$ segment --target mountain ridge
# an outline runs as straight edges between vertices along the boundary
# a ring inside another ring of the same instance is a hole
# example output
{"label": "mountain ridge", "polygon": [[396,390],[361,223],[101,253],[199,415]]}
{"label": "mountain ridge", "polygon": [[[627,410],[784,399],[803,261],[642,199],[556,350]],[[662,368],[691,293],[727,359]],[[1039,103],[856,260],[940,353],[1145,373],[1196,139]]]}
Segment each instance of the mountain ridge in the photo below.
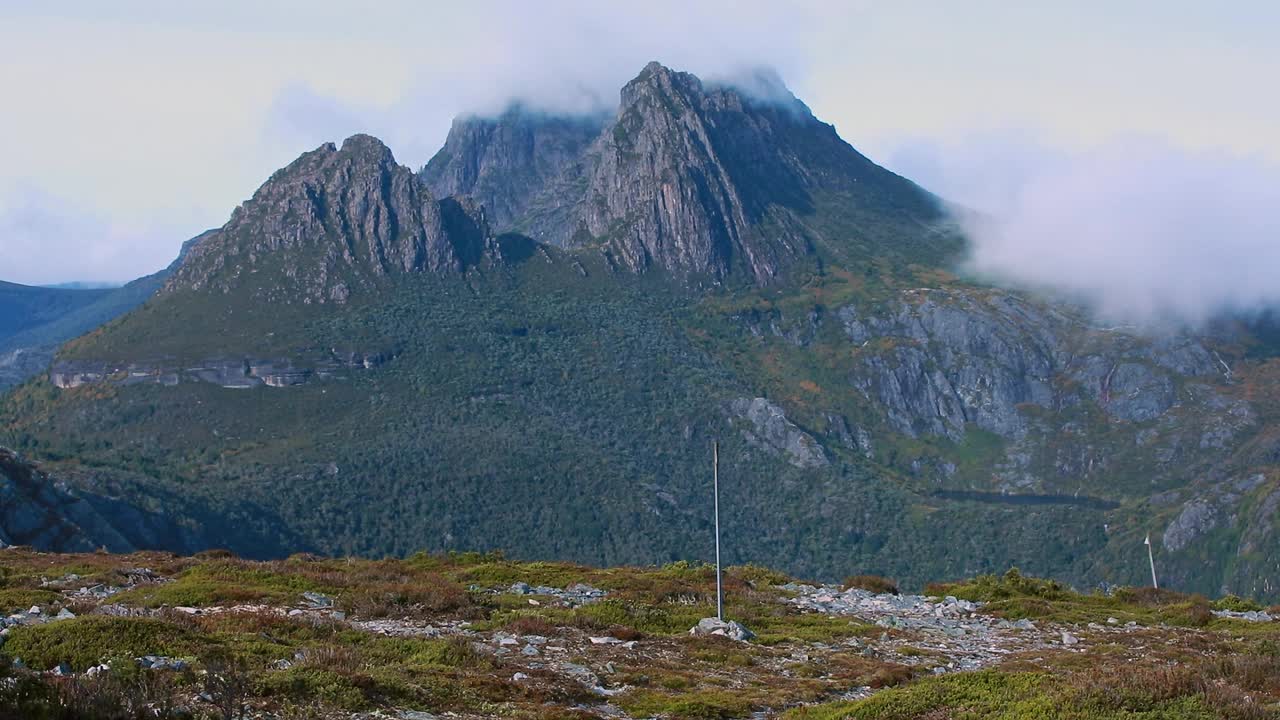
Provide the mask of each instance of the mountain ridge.
{"label": "mountain ridge", "polygon": [[[838,137],[832,127],[815,119],[806,106],[778,83],[771,99],[761,99],[732,85],[713,85],[653,62],[621,89],[618,110],[604,123],[599,116],[560,117],[528,112],[516,104],[493,118],[472,118],[455,123],[443,148],[420,172],[430,187],[451,195],[478,192],[480,202],[492,202],[495,191],[483,185],[493,167],[529,181],[525,187],[503,189],[513,198],[495,229],[522,232],[537,240],[564,248],[597,244],[632,272],[654,268],[720,283],[736,271],[755,284],[772,283],[793,264],[814,260],[815,231],[802,218],[813,213],[816,192],[854,193],[862,203],[891,210],[917,222],[933,223],[943,218],[937,200],[917,186],[875,165]],[[524,139],[515,152],[504,146],[493,148],[492,137]],[[598,130],[595,139],[584,141],[590,130]]]}
{"label": "mountain ridge", "polygon": [[372,136],[358,134],[345,140],[340,148],[328,142],[278,171],[254,193],[253,197],[235,210],[227,224],[194,247],[166,284],[165,291],[211,288],[227,293],[247,282],[237,274],[241,271],[256,273],[260,257],[264,265],[280,253],[292,253],[291,266],[264,269],[276,284],[255,287],[252,291],[265,300],[288,299],[288,285],[306,302],[345,302],[353,284],[363,284],[371,277],[410,272],[459,272],[479,260],[487,234],[482,216],[471,217],[466,209],[451,202],[448,227],[438,202],[407,167],[397,164],[389,148]]}

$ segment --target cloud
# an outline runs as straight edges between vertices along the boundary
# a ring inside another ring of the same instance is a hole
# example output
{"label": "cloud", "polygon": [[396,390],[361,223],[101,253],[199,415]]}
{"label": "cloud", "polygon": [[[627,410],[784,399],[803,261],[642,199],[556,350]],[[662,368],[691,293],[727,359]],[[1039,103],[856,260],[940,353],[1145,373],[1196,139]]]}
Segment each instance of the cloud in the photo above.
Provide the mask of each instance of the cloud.
{"label": "cloud", "polygon": [[[643,4],[494,0],[449,4],[389,0],[361,8],[338,2],[230,0],[213,6],[140,0],[109,4],[71,0],[58,3],[0,4],[0,69],[10,101],[0,118],[0,206],[21,202],[3,193],[13,184],[46,188],[75,201],[52,204],[103,226],[84,237],[135,237],[186,213],[186,224],[172,235],[154,231],[164,256],[183,238],[219,223],[273,171],[322,143],[365,131],[384,139],[404,165],[419,167],[440,147],[456,114],[495,113],[514,98],[537,110],[584,112],[615,106],[619,88],[652,59],[712,80],[743,77],[743,68],[775,67],[792,91],[857,146],[885,133],[938,135],[1008,123],[1039,127],[1058,142],[1092,142],[1124,129],[1158,128],[1182,144],[1223,143],[1280,157],[1274,126],[1280,107],[1274,93],[1257,93],[1275,75],[1280,52],[1267,34],[1272,6],[1234,15],[1170,6],[1157,24],[1141,9],[1027,7],[1012,15],[1002,3],[939,5],[924,11],[912,4],[749,0],[652,0]],[[136,274],[152,270],[150,255],[136,251]],[[778,88],[763,79],[750,85],[767,98]]]}
{"label": "cloud", "polygon": [[182,237],[181,223],[156,219],[142,224],[129,224],[113,220],[107,215],[36,188],[27,186],[13,189],[0,195],[0,258],[4,259],[3,280],[34,285],[82,280],[113,282],[125,282],[167,266],[176,256]]}
{"label": "cloud", "polygon": [[962,214],[972,244],[967,270],[994,281],[1063,294],[1090,306],[1106,319],[1144,324],[1198,325],[1219,313],[1247,311],[1280,303],[1280,168],[1259,159],[1222,152],[1184,150],[1148,137],[1127,137],[1075,152],[1052,148],[1027,133],[981,134],[956,142],[906,142],[887,154],[888,164],[951,201],[978,212]]}
{"label": "cloud", "polygon": [[303,149],[359,131],[371,133],[387,142],[402,163],[418,168],[441,146],[453,118],[465,114],[496,115],[516,101],[532,110],[562,114],[583,114],[614,110],[621,87],[653,59],[712,80],[747,78],[758,92],[778,94],[779,77],[754,71],[769,66],[788,79],[804,77],[807,58],[803,38],[811,34],[818,15],[810,10],[758,1],[691,3],[659,0],[642,5],[612,6],[585,13],[579,3],[550,1],[543,3],[478,3],[466,12],[434,16],[419,23],[430,38],[395,99],[385,102],[351,101],[302,77],[280,88],[272,101],[263,137],[274,143]]}

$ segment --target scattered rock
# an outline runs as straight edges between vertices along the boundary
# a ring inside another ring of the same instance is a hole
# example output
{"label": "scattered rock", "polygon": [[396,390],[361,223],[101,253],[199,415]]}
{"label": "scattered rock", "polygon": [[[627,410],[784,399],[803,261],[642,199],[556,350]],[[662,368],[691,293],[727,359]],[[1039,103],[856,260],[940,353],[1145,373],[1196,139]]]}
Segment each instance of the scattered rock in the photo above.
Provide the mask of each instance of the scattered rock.
{"label": "scattered rock", "polygon": [[[572,606],[595,602],[607,596],[606,591],[581,583],[574,584],[563,589],[547,586],[532,586],[523,582],[515,582],[508,589],[496,591],[519,595],[528,595],[545,596],[555,598],[563,605]],[[530,598],[528,602],[532,605],[541,605],[538,601]]]}
{"label": "scattered rock", "polygon": [[727,621],[712,617],[708,617],[699,621],[697,625],[690,630],[690,635],[715,635],[727,637],[736,641],[745,642],[755,638],[755,634],[736,621]]}
{"label": "scattered rock", "polygon": [[[838,587],[790,583],[780,588],[794,594],[786,603],[831,617],[847,616],[885,628],[910,631],[909,639],[882,634],[875,650],[871,651],[855,638],[845,644],[862,652],[888,653],[897,662],[910,665],[931,664],[929,657],[946,656],[951,660],[945,666],[933,665],[931,671],[937,673],[973,670],[999,663],[1011,653],[1041,649],[1049,646],[1049,634],[1040,632],[1034,623],[1026,619],[1011,621],[980,614],[981,604],[949,596],[941,599],[915,595],[879,594],[855,588],[844,590]],[[919,655],[921,649],[931,651],[926,656]],[[894,652],[911,647],[910,652]]]}
{"label": "scattered rock", "polygon": [[333,607],[333,599],[319,592],[307,591],[302,593],[303,597],[312,608],[317,609],[324,609]]}
{"label": "scattered rock", "polygon": [[163,656],[157,656],[150,655],[135,659],[141,667],[158,671],[165,670],[182,671],[188,668],[189,664],[185,660]]}
{"label": "scattered rock", "polygon": [[555,668],[559,671],[586,686],[593,688],[599,686],[599,679],[591,669],[585,666],[573,663],[566,662],[556,663]]}
{"label": "scattered rock", "polygon": [[1271,622],[1276,618],[1264,611],[1246,611],[1214,610],[1212,614],[1218,617],[1244,620],[1250,622]]}

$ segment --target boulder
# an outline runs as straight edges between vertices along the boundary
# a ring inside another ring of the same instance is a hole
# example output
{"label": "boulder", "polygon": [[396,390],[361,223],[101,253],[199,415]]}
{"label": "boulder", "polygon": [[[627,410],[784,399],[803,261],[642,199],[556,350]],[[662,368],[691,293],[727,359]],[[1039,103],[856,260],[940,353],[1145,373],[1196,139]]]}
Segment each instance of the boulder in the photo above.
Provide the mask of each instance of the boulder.
{"label": "boulder", "polygon": [[741,624],[735,621],[728,621],[713,617],[708,617],[699,621],[697,625],[690,630],[690,635],[715,635],[727,637],[736,641],[745,642],[755,638],[755,634]]}

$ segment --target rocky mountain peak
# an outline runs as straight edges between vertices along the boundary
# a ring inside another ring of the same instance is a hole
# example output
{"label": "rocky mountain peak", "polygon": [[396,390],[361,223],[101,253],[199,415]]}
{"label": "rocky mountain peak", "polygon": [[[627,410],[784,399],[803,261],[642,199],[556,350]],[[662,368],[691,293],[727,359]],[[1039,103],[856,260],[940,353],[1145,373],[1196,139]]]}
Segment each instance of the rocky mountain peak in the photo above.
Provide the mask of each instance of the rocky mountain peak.
{"label": "rocky mountain peak", "polygon": [[645,97],[651,97],[654,92],[689,94],[702,92],[703,84],[698,77],[690,73],[676,71],[656,61],[650,61],[641,72],[621,89],[621,106],[624,108]]}
{"label": "rocky mountain peak", "polygon": [[539,196],[555,186],[557,179],[577,174],[583,154],[608,121],[607,117],[596,115],[555,115],[538,111],[514,102],[497,116],[468,115],[454,121],[444,146],[421,171],[421,178],[437,197],[468,195],[483,205],[490,223],[497,231],[518,230],[532,233],[524,224]]}
{"label": "rocky mountain peak", "polygon": [[[394,159],[392,152],[382,141],[375,137],[367,134],[355,134],[343,141],[340,152],[368,159],[379,164],[394,164]],[[328,143],[328,147],[332,147],[332,143]]]}
{"label": "rocky mountain peak", "polygon": [[817,120],[772,71],[754,71],[726,81],[707,82],[654,61],[620,90],[618,108],[610,118],[546,115],[515,104],[496,117],[468,117],[456,121],[443,148],[422,171],[422,177],[437,196],[467,195],[483,205],[496,230],[520,232],[540,241],[567,247],[597,246],[621,269],[639,272],[657,269],[685,279],[715,283],[734,275],[758,284],[769,284],[815,254],[813,224],[805,221],[827,195],[849,195],[840,201],[879,220],[885,213],[914,226],[938,218],[937,206],[927,192],[872,163],[838,137],[833,127]]}
{"label": "rocky mountain peak", "polygon": [[397,164],[389,147],[370,135],[354,135],[343,142],[340,148],[329,142],[305,154],[276,173],[245,203],[236,210],[227,224],[190,249],[188,256],[169,282],[167,288],[246,290],[280,300],[300,296],[303,302],[344,302],[351,292],[377,277],[406,272],[456,272],[479,260],[488,231],[482,215],[467,213],[475,207],[451,204],[448,221],[430,190],[409,168]]}

